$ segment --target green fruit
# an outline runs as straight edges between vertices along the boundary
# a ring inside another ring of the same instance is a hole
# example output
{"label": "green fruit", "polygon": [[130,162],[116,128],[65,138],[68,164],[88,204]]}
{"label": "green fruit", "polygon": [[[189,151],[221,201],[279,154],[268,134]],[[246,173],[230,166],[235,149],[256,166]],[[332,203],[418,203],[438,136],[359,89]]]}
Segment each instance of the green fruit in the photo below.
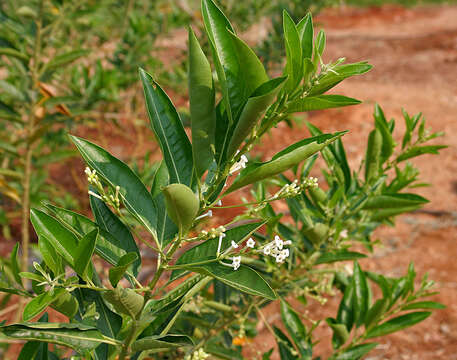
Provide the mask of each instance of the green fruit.
{"label": "green fruit", "polygon": [[315,245],[319,245],[321,244],[327,239],[328,235],[329,228],[326,224],[320,223],[318,223],[304,231],[305,236]]}
{"label": "green fruit", "polygon": [[186,233],[190,228],[199,210],[200,206],[199,201],[197,197],[190,188],[182,184],[171,184],[162,189],[165,197],[166,206],[168,215],[179,228],[182,233]]}
{"label": "green fruit", "polygon": [[140,313],[143,307],[144,301],[144,297],[131,289],[127,288],[128,289],[122,288],[119,284],[115,289],[104,293],[103,298],[108,302],[113,305],[114,309],[119,313],[128,315],[135,319],[139,313]]}
{"label": "green fruit", "polygon": [[318,205],[322,203],[325,203],[327,199],[327,195],[325,191],[318,187],[311,187],[309,190],[311,197],[316,205]]}

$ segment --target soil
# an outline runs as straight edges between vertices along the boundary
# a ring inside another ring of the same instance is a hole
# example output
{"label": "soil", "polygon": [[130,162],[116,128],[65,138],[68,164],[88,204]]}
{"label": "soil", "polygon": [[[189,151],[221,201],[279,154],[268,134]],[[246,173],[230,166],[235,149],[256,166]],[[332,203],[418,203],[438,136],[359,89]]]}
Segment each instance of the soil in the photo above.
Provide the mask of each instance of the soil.
{"label": "soil", "polygon": [[[428,188],[421,188],[416,191],[431,200],[422,211],[399,217],[394,228],[383,227],[375,234],[384,244],[375,250],[374,256],[363,262],[363,268],[391,275],[404,274],[410,262],[414,262],[419,278],[428,272],[441,292],[432,299],[442,302],[447,308],[436,312],[424,322],[408,330],[379,339],[380,344],[366,359],[421,359],[457,359],[457,284],[455,277],[457,273],[457,263],[454,258],[457,254],[457,181],[454,176],[457,170],[457,141],[453,135],[457,130],[457,6],[446,6],[411,8],[386,6],[379,8],[343,8],[325,10],[315,18],[315,24],[325,29],[327,36],[326,62],[346,55],[348,62],[367,60],[375,66],[368,74],[346,80],[332,91],[362,100],[362,104],[357,106],[308,114],[307,119],[327,132],[350,130],[344,141],[351,166],[357,167],[363,155],[368,134],[373,126],[372,112],[375,102],[380,104],[388,118],[397,118],[397,128],[403,129],[401,110],[403,106],[411,115],[422,111],[428,121],[428,125],[435,131],[445,131],[446,135],[435,142],[450,145],[439,157],[428,155],[415,162],[421,172],[421,180],[433,185]],[[77,132],[107,147],[117,156],[126,160],[128,154],[143,155],[145,146],[156,150],[156,145],[149,146],[150,132],[130,126],[125,130],[106,125],[88,130],[81,129]],[[283,147],[309,135],[303,126],[293,130],[281,123],[254,151],[266,160]],[[78,175],[83,173],[83,164],[77,159],[62,167],[53,168],[51,172],[54,179],[63,181],[75,195],[84,193]],[[274,346],[274,340],[263,324],[258,323],[258,340],[244,347],[246,358],[250,359]],[[315,319],[334,316],[339,299],[329,298],[325,307],[313,302],[307,308],[307,315]],[[315,348],[316,353],[326,359],[330,345],[330,332],[324,324],[318,327],[316,337],[322,340]],[[278,325],[280,321],[279,308],[274,304],[264,311],[269,322]],[[14,246],[12,242],[0,242],[0,253],[5,254]],[[217,214],[220,220],[231,217],[234,213]],[[175,102],[184,105],[186,101],[170,95]],[[10,359],[14,359],[17,346],[10,349]],[[132,124],[132,118],[127,116],[122,123]],[[279,359],[276,353],[271,359]]]}

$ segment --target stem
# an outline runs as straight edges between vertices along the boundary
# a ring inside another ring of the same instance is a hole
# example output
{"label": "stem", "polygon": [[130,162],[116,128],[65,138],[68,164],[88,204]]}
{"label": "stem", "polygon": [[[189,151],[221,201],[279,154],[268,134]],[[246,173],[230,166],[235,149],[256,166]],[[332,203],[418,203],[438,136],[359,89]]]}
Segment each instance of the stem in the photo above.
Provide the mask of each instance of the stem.
{"label": "stem", "polygon": [[[29,227],[30,201],[30,184],[32,172],[32,166],[33,144],[32,142],[27,141],[25,155],[25,166],[22,187],[23,185],[22,204],[22,248],[23,252],[22,257],[22,271],[26,272],[28,268],[29,250],[28,252],[30,238]],[[38,11],[37,26],[34,50],[32,59],[33,63],[30,70],[31,72],[32,88],[38,88],[38,80],[39,61],[41,50],[41,36],[42,24],[43,0],[39,0]],[[37,109],[38,99],[34,99],[34,101],[30,108],[29,116],[26,128],[26,137],[30,139],[32,136],[34,131],[36,119],[35,113]],[[24,286],[26,289],[28,281],[24,279]]]}
{"label": "stem", "polygon": [[118,360],[124,360],[128,354],[128,350],[130,346],[134,339],[135,334],[137,329],[137,323],[136,319],[133,319],[133,321],[132,326],[128,335],[122,346],[122,349],[119,355]]}

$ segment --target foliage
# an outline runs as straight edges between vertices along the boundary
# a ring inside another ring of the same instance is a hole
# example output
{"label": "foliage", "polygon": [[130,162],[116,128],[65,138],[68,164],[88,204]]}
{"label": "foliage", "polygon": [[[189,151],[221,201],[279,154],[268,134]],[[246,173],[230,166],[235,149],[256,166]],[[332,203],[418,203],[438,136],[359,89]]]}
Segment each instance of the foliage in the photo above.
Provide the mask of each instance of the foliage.
{"label": "foliage", "polygon": [[[308,124],[312,136],[290,145],[265,162],[248,160],[248,153],[268,131],[293,113],[359,104],[357,99],[325,93],[347,77],[363,74],[372,68],[368,63],[344,64],[344,59],[325,65],[322,60],[326,37],[322,30],[315,37],[310,13],[297,23],[284,11],[283,18],[286,64],[282,76],[270,79],[258,57],[235,32],[229,21],[212,0],[202,0],[202,15],[218,82],[216,87],[211,66],[193,31],[189,29],[189,83],[192,142],[188,138],[179,115],[171,100],[149,73],[140,69],[147,111],[163,157],[150,183],[144,184],[130,167],[99,146],[76,136],[70,137],[87,164],[86,172],[94,220],[63,208],[46,203],[46,210],[32,209],[30,216],[37,235],[42,262],[35,262],[33,271],[19,271],[16,246],[9,262],[9,276],[3,276],[0,291],[28,299],[20,323],[1,325],[0,332],[9,338],[27,340],[19,358],[62,358],[61,347],[73,349],[76,358],[114,359],[143,358],[203,359],[210,355],[223,359],[240,359],[243,344],[256,335],[255,325],[260,319],[276,338],[281,359],[309,359],[313,358],[313,331],[320,321],[306,318],[293,307],[294,298],[306,304],[308,297],[322,300],[337,289],[343,293],[337,316],[325,320],[333,332],[333,359],[359,359],[377,345],[370,339],[404,329],[426,319],[440,304],[422,299],[431,294],[432,282],[424,278],[417,289],[413,266],[404,277],[394,278],[363,271],[358,261],[366,255],[351,248],[360,241],[370,251],[373,245],[368,236],[382,223],[392,223],[396,215],[416,209],[427,201],[421,196],[400,191],[416,185],[418,173],[411,165],[401,166],[407,159],[428,153],[436,153],[444,146],[423,144],[440,134],[428,134],[421,114],[411,117],[405,113],[406,131],[398,152],[392,135],[396,121],[387,121],[379,106],[375,107],[375,127],[368,140],[366,157],[359,170],[351,171],[347,162],[342,139],[346,132],[327,134]],[[143,260],[136,241],[141,241],[158,256],[154,274],[146,284],[138,278]],[[246,211],[226,224],[208,229],[205,225],[214,210],[235,207],[246,207]],[[223,206],[222,199],[228,194],[254,185],[254,202]],[[278,301],[286,333],[268,323],[263,313],[265,306]],[[328,187],[327,192],[318,186],[317,179],[308,176],[320,152],[328,168],[324,173]],[[30,322],[50,307],[70,318],[68,323],[52,323],[44,316],[37,322]],[[277,201],[286,201],[294,223],[290,224],[272,205]],[[110,265],[108,277],[95,263],[99,258]],[[344,271],[339,262],[353,261],[352,272]],[[373,301],[372,285],[378,286],[383,294]],[[26,278],[32,282],[33,293],[23,283]],[[51,351],[46,343],[60,345]],[[280,186],[271,196],[271,186]],[[146,171],[142,179],[152,178]],[[271,351],[261,357],[268,360]],[[394,169],[395,176],[387,176]]]}

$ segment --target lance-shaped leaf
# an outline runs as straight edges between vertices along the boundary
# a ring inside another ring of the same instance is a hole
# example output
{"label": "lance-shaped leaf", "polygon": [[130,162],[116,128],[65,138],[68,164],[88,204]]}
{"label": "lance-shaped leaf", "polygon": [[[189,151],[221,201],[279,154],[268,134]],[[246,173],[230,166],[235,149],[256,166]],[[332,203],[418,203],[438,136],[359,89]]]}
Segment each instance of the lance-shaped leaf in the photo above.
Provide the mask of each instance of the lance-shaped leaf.
{"label": "lance-shaped leaf", "polygon": [[312,354],[312,350],[311,345],[307,339],[307,334],[306,329],[299,316],[290,306],[285,300],[281,300],[280,307],[282,321],[288,332],[290,336],[298,348],[302,357],[305,358],[311,358]]}
{"label": "lance-shaped leaf", "polygon": [[358,262],[354,262],[354,273],[352,279],[352,285],[354,290],[353,299],[353,307],[354,321],[357,325],[357,327],[363,324],[369,305],[369,293],[368,284],[364,273],[359,266]]}
{"label": "lance-shaped leaf", "polygon": [[118,263],[115,267],[109,269],[109,279],[112,286],[116,288],[117,284],[124,275],[128,268],[138,257],[137,253],[133,252],[131,252],[121,257]]}
{"label": "lance-shaped leaf", "polygon": [[57,253],[55,249],[52,245],[50,241],[49,241],[43,236],[38,237],[38,247],[41,255],[45,263],[53,272],[55,276],[62,274],[64,271],[64,267],[62,261],[62,257]]}
{"label": "lance-shaped leaf", "polygon": [[190,186],[192,182],[193,167],[192,148],[189,140],[185,132],[180,118],[174,106],[168,96],[146,71],[140,68],[140,75],[143,85],[146,105],[152,128],[157,138],[165,160],[169,173],[171,183],[181,183]]}
{"label": "lance-shaped leaf", "polygon": [[364,343],[366,344],[357,345],[349,348],[342,353],[337,356],[336,356],[335,360],[349,360],[360,359],[365,355],[368,353],[378,345],[377,343]]}
{"label": "lance-shaped leaf", "polygon": [[366,62],[360,62],[358,63],[339,65],[332,68],[334,72],[328,72],[324,75],[320,77],[317,84],[312,87],[309,93],[309,96],[313,96],[322,94],[335,86],[345,79],[356,75],[360,75],[365,73],[371,70],[372,66]]}
{"label": "lance-shaped leaf", "polygon": [[410,148],[397,157],[397,162],[405,161],[405,160],[425,154],[435,154],[435,155],[439,154],[439,150],[443,149],[448,147],[445,145],[426,145],[424,146],[414,146]]}
{"label": "lance-shaped leaf", "polygon": [[[209,239],[202,243],[188,250],[176,261],[175,265],[182,266],[186,265],[189,266],[194,266],[203,261],[212,260],[210,259],[216,260],[219,243],[218,237],[213,239]],[[225,237],[221,239],[220,250],[221,253],[230,247],[232,241],[238,244],[250,236],[262,226],[265,222],[255,222],[235,227],[230,229],[225,232]],[[172,279],[176,279],[185,270],[175,270],[172,274]]]}
{"label": "lance-shaped leaf", "polygon": [[61,296],[66,293],[66,290],[62,288],[58,288],[53,291],[48,291],[41,294],[32,299],[24,308],[22,317],[24,321],[28,321],[43,312],[47,307]]}
{"label": "lance-shaped leaf", "polygon": [[305,160],[314,154],[321,150],[334,141],[345,134],[345,132],[339,132],[334,134],[328,134],[312,137],[298,142],[288,147],[274,156],[270,161],[263,163],[257,163],[247,166],[240,174],[235,181],[229,188],[226,193],[229,193],[242,187],[270,177],[274,176],[283,172]]}
{"label": "lance-shaped leaf", "polygon": [[394,193],[392,194],[386,194],[374,196],[369,198],[364,204],[363,209],[375,209],[394,208],[423,205],[429,201],[423,197],[416,194],[408,193]]}
{"label": "lance-shaped leaf", "polygon": [[199,44],[194,32],[189,27],[189,69],[188,73],[189,83],[189,98],[192,133],[192,148],[195,167],[199,177],[207,170],[214,158],[214,143],[216,119],[215,112],[215,92],[211,68],[209,63]]}
{"label": "lance-shaped leaf", "polygon": [[371,216],[371,220],[374,221],[380,221],[405,213],[414,211],[420,208],[420,204],[415,206],[408,206],[404,207],[394,208],[376,209]]}
{"label": "lance-shaped leaf", "polygon": [[95,249],[96,244],[98,235],[98,229],[96,229],[83,236],[79,243],[74,256],[75,261],[74,268],[77,273],[82,277],[85,278],[88,267],[91,262],[92,256]]}
{"label": "lance-shaped leaf", "polygon": [[16,324],[0,327],[0,332],[6,336],[11,338],[23,340],[32,340],[57,344],[71,348],[77,351],[78,353],[83,354],[94,349],[102,343],[117,345],[115,340],[104,337],[96,328],[80,324],[60,323],[25,323],[23,324]]}
{"label": "lance-shaped leaf", "polygon": [[46,238],[70,266],[74,267],[74,255],[76,252],[78,241],[75,235],[52,217],[41,211],[36,209],[31,209],[31,221],[38,236]]}
{"label": "lance-shaped leaf", "polygon": [[353,105],[359,104],[362,102],[356,99],[340,95],[320,95],[316,96],[310,96],[300,99],[291,102],[288,107],[287,110],[288,113],[302,112],[327,109]]}
{"label": "lance-shaped leaf", "polygon": [[287,336],[278,328],[274,325],[273,328],[275,334],[277,338],[276,340],[278,345],[279,351],[280,356],[281,360],[297,360],[300,358],[296,354],[295,350],[291,342]]}
{"label": "lance-shaped leaf", "polygon": [[215,66],[221,86],[230,125],[236,118],[245,102],[254,90],[263,83],[268,80],[264,67],[252,50],[240,39],[236,36],[234,31],[228,20],[222,12],[215,4],[212,0],[202,0],[202,13],[205,26],[212,47]]}
{"label": "lance-shaped leaf", "polygon": [[151,336],[145,337],[135,341],[131,346],[133,351],[143,351],[148,350],[148,352],[158,352],[170,350],[173,350],[187,346],[194,346],[192,339],[185,335],[166,334],[168,335],[161,335]]}
{"label": "lance-shaped leaf", "polygon": [[56,56],[48,62],[45,66],[44,71],[47,71],[54,70],[60,67],[65,66],[88,54],[90,52],[87,50],[74,50],[69,52],[62,54]]}
{"label": "lance-shaped leaf", "polygon": [[300,36],[296,26],[288,13],[284,9],[283,14],[283,23],[284,37],[287,61],[285,69],[285,73],[288,77],[285,89],[288,93],[292,92],[300,82],[303,76],[303,57]]}
{"label": "lance-shaped leaf", "polygon": [[95,251],[95,253],[112,265],[116,265],[119,262],[120,258],[129,252],[137,252],[138,258],[132,265],[132,273],[136,276],[141,263],[139,254],[139,250],[129,230],[109,209],[103,202],[96,198],[91,197],[91,206],[99,225],[83,215],[46,203],[46,207],[55,215],[57,219],[78,236],[81,237],[98,228],[99,230]]}
{"label": "lance-shaped leaf", "polygon": [[10,258],[11,270],[14,278],[19,285],[22,286],[22,280],[20,276],[19,275],[20,270],[19,264],[17,259],[18,253],[19,243],[17,243],[11,252]]}
{"label": "lance-shaped leaf", "polygon": [[348,251],[346,250],[342,250],[334,253],[324,253],[316,260],[315,264],[320,264],[338,262],[340,261],[355,260],[366,257],[366,255],[361,253]]}
{"label": "lance-shaped leaf", "polygon": [[296,26],[301,42],[303,60],[306,58],[311,60],[312,56],[313,48],[313,42],[314,32],[312,18],[312,16],[309,12]]}
{"label": "lance-shaped leaf", "polygon": [[207,275],[217,279],[226,284],[243,292],[256,296],[261,296],[271,300],[276,299],[276,294],[267,282],[263,278],[262,276],[248,266],[242,265],[236,270],[235,270],[230,266],[223,265],[215,261],[214,263],[204,264],[193,267],[189,267],[189,270]]}
{"label": "lance-shaped leaf", "polygon": [[395,145],[391,132],[389,125],[386,120],[384,114],[382,110],[378,104],[376,104],[373,116],[375,120],[375,126],[382,135],[381,159],[383,163],[385,161],[392,155]]}
{"label": "lance-shaped leaf", "polygon": [[285,82],[286,77],[281,77],[279,78],[273,79],[263,84],[258,88],[254,92],[249,98],[241,113],[240,117],[233,132],[227,151],[227,158],[230,159],[235,153],[238,148],[250,133],[268,108],[274,101]]}
{"label": "lance-shaped leaf", "polygon": [[414,325],[424,320],[431,315],[431,312],[413,312],[407,314],[396,317],[385,322],[373,328],[366,334],[366,338],[370,338],[387,335],[388,334],[399,331],[406,328]]}
{"label": "lance-shaped leaf", "polygon": [[84,139],[73,136],[70,137],[87,163],[100,176],[113,187],[120,186],[119,193],[127,209],[152,235],[156,237],[156,225],[157,217],[156,210],[153,204],[151,195],[141,181],[129,167],[123,162],[112,155],[102,148]]}

